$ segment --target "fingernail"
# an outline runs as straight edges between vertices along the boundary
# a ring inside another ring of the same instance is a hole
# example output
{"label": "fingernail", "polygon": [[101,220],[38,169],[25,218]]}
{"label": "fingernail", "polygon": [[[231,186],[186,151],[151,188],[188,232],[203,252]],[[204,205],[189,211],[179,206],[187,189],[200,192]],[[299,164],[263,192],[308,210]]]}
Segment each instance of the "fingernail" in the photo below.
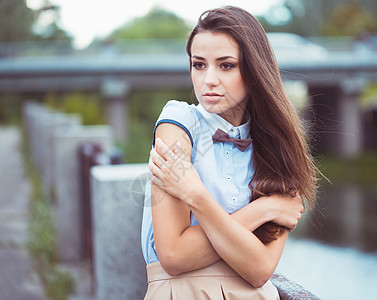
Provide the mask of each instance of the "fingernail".
{"label": "fingernail", "polygon": [[181,142],[179,141],[177,141],[175,145],[176,147],[180,148],[181,146]]}

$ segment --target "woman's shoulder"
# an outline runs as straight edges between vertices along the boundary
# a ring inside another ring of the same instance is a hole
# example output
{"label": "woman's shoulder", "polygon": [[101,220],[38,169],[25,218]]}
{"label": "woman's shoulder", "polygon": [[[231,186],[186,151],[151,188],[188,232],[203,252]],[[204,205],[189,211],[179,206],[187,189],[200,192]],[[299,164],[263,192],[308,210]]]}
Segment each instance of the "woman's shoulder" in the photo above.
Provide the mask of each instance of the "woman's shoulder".
{"label": "woman's shoulder", "polygon": [[185,131],[188,135],[193,145],[196,138],[197,134],[197,126],[198,122],[196,111],[196,106],[185,101],[169,100],[164,106],[160,115],[156,123],[155,128],[162,123],[168,123],[173,124],[178,126]]}
{"label": "woman's shoulder", "polygon": [[195,105],[187,103],[186,101],[170,100],[165,104],[163,108],[161,113],[158,119],[158,122],[162,120],[167,119],[173,120],[179,122],[183,122],[193,124],[196,122],[197,115],[196,112],[197,109]]}
{"label": "woman's shoulder", "polygon": [[183,111],[188,112],[192,112],[193,109],[196,109],[196,106],[185,101],[181,100],[169,100],[165,105],[163,108],[163,111],[167,109],[174,109]]}

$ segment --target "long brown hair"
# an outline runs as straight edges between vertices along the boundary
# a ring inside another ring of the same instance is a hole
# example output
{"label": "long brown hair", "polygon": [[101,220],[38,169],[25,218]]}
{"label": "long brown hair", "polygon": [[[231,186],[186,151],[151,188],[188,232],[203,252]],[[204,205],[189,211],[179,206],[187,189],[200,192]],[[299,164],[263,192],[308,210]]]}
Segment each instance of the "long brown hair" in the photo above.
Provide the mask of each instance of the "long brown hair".
{"label": "long brown hair", "polygon": [[[251,192],[250,202],[263,196],[276,194],[293,196],[297,193],[304,199],[305,207],[310,208],[314,207],[316,194],[316,168],[309,153],[309,149],[301,122],[295,109],[285,93],[277,62],[265,32],[258,20],[249,13],[241,8],[230,6],[226,6],[221,8],[205,11],[200,17],[197,25],[188,37],[186,51],[190,59],[190,69],[191,67],[191,45],[196,34],[203,31],[209,31],[225,33],[232,37],[238,44],[240,51],[240,67],[241,75],[248,90],[249,98],[247,110],[251,118],[251,125],[250,132],[253,142],[252,164],[255,171],[249,185]],[[274,240],[283,233],[284,228],[269,221],[253,232],[261,241],[266,244]]]}

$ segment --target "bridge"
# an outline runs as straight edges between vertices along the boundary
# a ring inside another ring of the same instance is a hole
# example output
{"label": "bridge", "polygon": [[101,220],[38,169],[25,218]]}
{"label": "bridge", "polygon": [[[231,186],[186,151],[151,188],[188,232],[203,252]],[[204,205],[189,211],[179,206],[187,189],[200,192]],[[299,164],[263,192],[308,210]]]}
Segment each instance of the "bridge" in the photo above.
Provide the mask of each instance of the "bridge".
{"label": "bridge", "polygon": [[[114,128],[116,137],[120,138],[126,136],[127,128],[125,114],[127,110],[127,97],[133,90],[150,88],[191,88],[187,56],[183,53],[135,54],[68,55],[7,58],[0,60],[0,93],[11,92],[24,94],[26,96],[51,92],[88,91],[100,91],[107,102],[108,119]],[[371,52],[367,54],[349,51],[343,52],[331,52],[327,55],[318,59],[307,58],[305,52],[296,57],[289,57],[279,56],[277,51],[277,57],[283,80],[299,80],[306,83],[310,97],[310,105],[314,113],[314,118],[320,119],[321,124],[321,138],[315,148],[324,149],[345,156],[355,156],[361,151],[362,139],[362,117],[358,101],[358,96],[368,82],[377,80],[377,52]]]}

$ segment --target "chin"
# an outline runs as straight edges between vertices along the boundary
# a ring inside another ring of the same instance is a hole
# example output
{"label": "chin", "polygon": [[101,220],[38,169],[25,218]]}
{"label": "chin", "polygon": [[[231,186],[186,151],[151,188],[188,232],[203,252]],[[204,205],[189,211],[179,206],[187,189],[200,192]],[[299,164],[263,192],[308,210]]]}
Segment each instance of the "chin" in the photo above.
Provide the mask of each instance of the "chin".
{"label": "chin", "polygon": [[206,111],[210,113],[213,113],[218,114],[223,113],[221,112],[223,111],[216,108],[212,107],[207,107],[203,106]]}
{"label": "chin", "polygon": [[218,114],[223,112],[223,109],[220,108],[222,107],[218,104],[205,103],[201,102],[201,104],[206,111],[210,113],[214,113]]}

